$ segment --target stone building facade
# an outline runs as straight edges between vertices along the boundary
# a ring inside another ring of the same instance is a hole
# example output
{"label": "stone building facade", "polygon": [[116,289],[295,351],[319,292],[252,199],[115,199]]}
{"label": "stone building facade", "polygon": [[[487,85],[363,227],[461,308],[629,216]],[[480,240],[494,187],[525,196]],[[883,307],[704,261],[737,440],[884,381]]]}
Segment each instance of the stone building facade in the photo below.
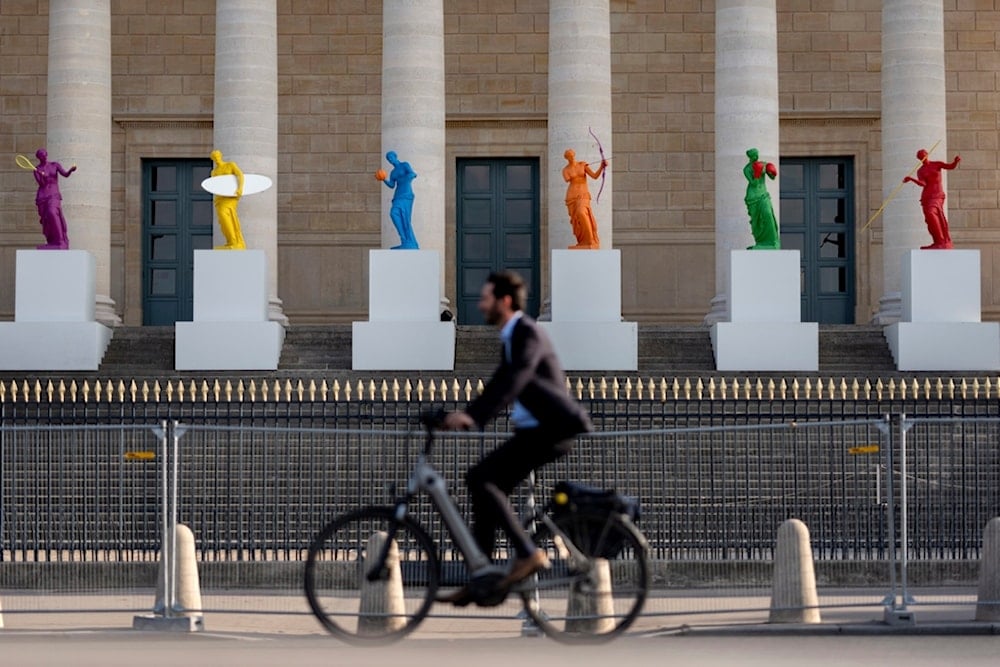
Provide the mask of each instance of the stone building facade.
{"label": "stone building facade", "polygon": [[[550,249],[569,233],[562,201],[553,201],[564,186],[552,156],[568,147],[595,166],[600,158],[596,135],[611,159],[608,183],[594,211],[622,256],[623,317],[632,321],[672,324],[704,322],[717,295],[717,190],[725,184],[743,190],[742,161],[716,173],[716,38],[720,7],[773,11],[776,27],[778,155],[761,154],[780,166],[780,215],[788,246],[811,249],[803,264],[803,286],[817,289],[803,300],[805,318],[866,324],[878,316],[884,293],[883,245],[887,223],[923,227],[918,188],[883,182],[883,25],[892,1],[856,0],[596,0],[608,10],[607,44],[585,34],[567,49],[579,59],[604,48],[610,63],[610,87],[580,89],[581,99],[610,97],[609,127],[578,126],[569,146],[552,146],[551,53],[550,24],[559,0],[437,0],[442,12],[444,97],[443,194],[443,225],[413,218],[418,237],[424,224],[440,228],[445,297],[464,321],[472,322],[467,297],[477,260],[475,174],[527,166],[526,207],[488,222],[486,261],[503,262],[497,243],[522,244],[543,309]],[[94,169],[94,149],[71,138],[62,143],[69,155],[54,150],[52,9],[110,14],[110,206],[106,238],[86,241],[106,245],[106,320],[132,325],[163,323],[150,318],[155,230],[150,211],[157,194],[149,178],[161,166],[200,170],[220,137],[217,27],[241,21],[240,2],[224,15],[229,0],[5,0],[0,7],[0,143],[9,155],[0,169],[0,320],[13,317],[15,251],[41,243],[31,176],[14,164],[14,154],[31,155],[47,142],[52,159]],[[386,246],[385,190],[372,176],[384,161],[384,50],[411,48],[408,42],[384,42],[385,13],[435,5],[428,0],[340,0],[249,0],[254,8],[273,15],[277,97],[274,214],[245,202],[244,231],[250,247],[269,224],[276,270],[274,318],[297,324],[342,323],[366,318],[368,249]],[[913,0],[943,15],[944,104],[946,125],[922,143],[940,142],[935,159],[963,158],[947,182],[949,219],[956,247],[981,248],[983,319],[1000,320],[1000,233],[995,224],[1000,173],[997,155],[1000,106],[1000,11],[991,0]],[[60,182],[72,241],[85,238],[87,180],[76,175]],[[226,51],[228,60],[260,65],[259,45],[244,38]],[[489,181],[484,197],[500,208],[522,200],[504,195],[505,182]],[[818,303],[828,291],[843,293],[840,310],[832,316]],[[176,239],[166,258],[190,252],[191,240]],[[894,217],[871,217],[891,194]],[[401,154],[420,174],[425,158]],[[827,217],[823,195],[828,185],[835,210]],[[432,183],[414,181],[418,202]],[[88,57],[69,49],[60,64]],[[244,131],[229,119],[229,135],[254,134]],[[740,152],[758,142],[748,135]]]}

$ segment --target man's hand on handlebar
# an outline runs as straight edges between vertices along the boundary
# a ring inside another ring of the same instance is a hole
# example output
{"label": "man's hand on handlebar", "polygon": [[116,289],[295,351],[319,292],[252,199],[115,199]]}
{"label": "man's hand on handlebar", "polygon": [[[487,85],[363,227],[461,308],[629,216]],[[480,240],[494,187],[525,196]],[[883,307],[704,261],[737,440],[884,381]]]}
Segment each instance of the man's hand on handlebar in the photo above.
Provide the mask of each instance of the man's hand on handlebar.
{"label": "man's hand on handlebar", "polygon": [[438,429],[455,431],[462,430],[472,430],[476,425],[475,421],[465,412],[452,412],[448,413],[443,410],[435,410],[426,412],[422,414],[420,420],[423,425],[430,430]]}
{"label": "man's hand on handlebar", "polygon": [[464,412],[450,412],[445,415],[442,421],[441,427],[446,430],[458,431],[462,430],[464,431],[472,429],[477,425],[471,416]]}

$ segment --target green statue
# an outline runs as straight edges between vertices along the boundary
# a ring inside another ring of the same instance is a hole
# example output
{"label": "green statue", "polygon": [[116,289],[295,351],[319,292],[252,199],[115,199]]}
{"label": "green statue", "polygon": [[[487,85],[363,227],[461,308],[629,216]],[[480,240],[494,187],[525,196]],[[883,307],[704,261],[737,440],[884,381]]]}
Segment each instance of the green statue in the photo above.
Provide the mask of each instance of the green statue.
{"label": "green statue", "polygon": [[777,169],[773,163],[760,162],[757,148],[752,148],[746,151],[749,161],[743,171],[748,183],[745,198],[745,202],[750,219],[750,224],[755,243],[747,249],[780,249],[780,235],[770,196],[767,190],[765,176],[773,180],[777,174]]}

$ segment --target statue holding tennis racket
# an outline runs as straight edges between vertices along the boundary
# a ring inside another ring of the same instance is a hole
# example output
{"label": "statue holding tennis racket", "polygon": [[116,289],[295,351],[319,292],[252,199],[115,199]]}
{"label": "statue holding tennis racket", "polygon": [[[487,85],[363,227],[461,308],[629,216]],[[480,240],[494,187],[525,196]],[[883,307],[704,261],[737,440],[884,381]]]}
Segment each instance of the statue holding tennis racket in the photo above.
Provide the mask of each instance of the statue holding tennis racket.
{"label": "statue holding tennis racket", "polygon": [[22,168],[31,169],[38,186],[36,197],[36,205],[46,243],[36,247],[40,249],[69,249],[69,244],[66,221],[61,206],[62,197],[58,185],[58,176],[69,177],[78,167],[73,164],[67,171],[60,163],[48,161],[47,151],[43,148],[36,150],[38,164],[34,165],[24,155],[18,155],[16,161]]}

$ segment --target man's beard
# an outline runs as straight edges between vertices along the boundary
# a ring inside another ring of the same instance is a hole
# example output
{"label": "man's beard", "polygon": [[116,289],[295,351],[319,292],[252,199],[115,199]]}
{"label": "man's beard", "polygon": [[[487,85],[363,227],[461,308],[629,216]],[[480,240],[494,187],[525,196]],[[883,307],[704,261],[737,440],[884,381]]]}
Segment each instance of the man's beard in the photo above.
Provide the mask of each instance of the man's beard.
{"label": "man's beard", "polygon": [[495,325],[500,322],[501,318],[501,314],[498,308],[495,306],[486,311],[484,315],[485,321],[490,325]]}

